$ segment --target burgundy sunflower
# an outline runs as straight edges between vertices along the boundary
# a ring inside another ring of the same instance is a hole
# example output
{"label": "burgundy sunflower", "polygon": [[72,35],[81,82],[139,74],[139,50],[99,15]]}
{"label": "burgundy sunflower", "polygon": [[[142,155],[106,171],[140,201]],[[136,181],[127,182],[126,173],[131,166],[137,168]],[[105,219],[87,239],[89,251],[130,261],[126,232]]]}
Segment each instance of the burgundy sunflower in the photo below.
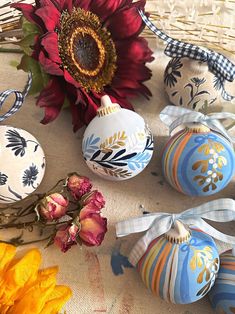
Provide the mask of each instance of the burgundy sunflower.
{"label": "burgundy sunflower", "polygon": [[138,13],[138,9],[144,10],[145,1],[119,0],[35,0],[35,5],[16,3],[11,6],[22,11],[25,18],[31,23],[36,25],[39,31],[34,38],[32,58],[38,61],[44,72],[49,75],[49,81],[38,97],[37,104],[45,109],[45,116],[41,123],[47,123],[55,119],[59,114],[64,103],[68,101],[72,112],[74,129],[75,131],[83,125],[88,123],[95,115],[102,95],[107,94],[111,97],[113,101],[128,109],[133,109],[130,103],[127,99],[141,93],[148,98],[151,94],[143,82],[151,78],[151,72],[144,64],[153,60],[152,53],[146,40],[139,36],[143,29],[144,25]]}

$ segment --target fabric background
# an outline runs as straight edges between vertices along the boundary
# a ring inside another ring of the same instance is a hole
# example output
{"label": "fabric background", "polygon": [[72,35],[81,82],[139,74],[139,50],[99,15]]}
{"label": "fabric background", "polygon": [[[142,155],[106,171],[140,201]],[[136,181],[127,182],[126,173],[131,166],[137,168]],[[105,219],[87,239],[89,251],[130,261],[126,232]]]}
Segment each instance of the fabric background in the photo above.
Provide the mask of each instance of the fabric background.
{"label": "fabric background", "polygon": [[[60,270],[58,279],[59,283],[69,285],[73,291],[73,296],[65,308],[67,314],[90,314],[94,313],[131,314],[163,314],[167,313],[182,314],[213,314],[207,297],[197,303],[189,305],[171,305],[152,295],[143,285],[139,276],[134,269],[126,269],[124,275],[117,277],[113,275],[110,264],[111,253],[116,242],[115,231],[115,223],[121,220],[141,215],[139,205],[143,204],[147,211],[178,212],[207,201],[221,197],[234,197],[234,181],[222,192],[211,197],[205,198],[193,198],[180,194],[172,189],[164,180],[162,176],[160,159],[163,146],[167,139],[168,133],[167,127],[161,123],[158,116],[160,112],[168,102],[167,97],[163,89],[163,76],[164,68],[169,60],[161,51],[155,54],[156,59],[150,66],[153,71],[152,80],[147,83],[153,95],[150,101],[140,98],[133,101],[136,111],[143,116],[154,134],[155,146],[154,155],[148,167],[138,176],[133,179],[117,183],[102,180],[90,171],[83,160],[81,152],[81,144],[84,128],[76,134],[72,133],[71,117],[69,111],[63,111],[55,122],[45,126],[39,123],[43,115],[43,111],[35,106],[35,100],[34,96],[28,96],[23,107],[19,112],[4,123],[25,129],[30,132],[38,139],[45,151],[47,160],[46,175],[38,191],[47,191],[56,181],[72,171],[76,171],[91,178],[95,187],[102,191],[106,199],[106,207],[103,213],[108,219],[108,232],[102,246],[98,248],[74,247],[65,254],[61,253],[54,245],[44,250],[44,244],[38,245],[44,257],[43,267],[56,264],[60,266]],[[14,68],[10,64],[11,60],[20,60],[20,54],[6,54],[0,53],[0,91],[10,88],[22,90],[27,79],[27,74]],[[122,253],[127,254],[140,235],[136,235],[119,240]],[[222,226],[216,225],[220,230],[235,235],[234,222]],[[156,40],[151,40],[151,47],[156,51]],[[1,231],[0,237],[4,237],[8,233]],[[6,105],[2,111],[6,111],[10,107]],[[219,250],[224,250],[225,246],[221,246]],[[9,235],[14,235],[12,230]],[[7,162],[1,159],[1,163]]]}

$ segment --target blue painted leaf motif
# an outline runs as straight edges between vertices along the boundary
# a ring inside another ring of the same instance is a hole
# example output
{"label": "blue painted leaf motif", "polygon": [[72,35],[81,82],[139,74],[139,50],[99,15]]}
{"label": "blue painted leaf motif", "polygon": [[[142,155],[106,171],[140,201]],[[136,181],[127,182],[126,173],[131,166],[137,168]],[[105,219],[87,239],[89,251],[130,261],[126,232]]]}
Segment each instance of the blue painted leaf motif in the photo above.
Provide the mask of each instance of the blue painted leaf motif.
{"label": "blue painted leaf motif", "polygon": [[100,138],[98,137],[95,138],[94,134],[93,134],[84,141],[86,142],[83,142],[83,150],[84,158],[90,160],[92,155],[98,150],[99,150],[99,148],[96,144],[100,141]]}
{"label": "blue painted leaf motif", "polygon": [[144,169],[144,168],[148,163],[150,160],[152,155],[148,152],[142,152],[144,153],[139,153],[134,156],[127,161],[128,166],[130,170],[135,171],[137,169]]}
{"label": "blue painted leaf motif", "polygon": [[7,175],[0,172],[0,185],[5,185],[7,181],[8,177]]}

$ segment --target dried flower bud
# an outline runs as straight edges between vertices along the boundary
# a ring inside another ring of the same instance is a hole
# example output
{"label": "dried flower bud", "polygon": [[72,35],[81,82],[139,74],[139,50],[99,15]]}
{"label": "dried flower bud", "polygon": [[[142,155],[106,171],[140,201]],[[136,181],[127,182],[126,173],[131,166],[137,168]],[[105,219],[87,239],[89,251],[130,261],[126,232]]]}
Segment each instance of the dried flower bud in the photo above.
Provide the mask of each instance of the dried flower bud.
{"label": "dried flower bud", "polygon": [[91,192],[83,197],[81,201],[81,205],[84,206],[90,203],[92,203],[99,209],[103,208],[105,205],[105,201],[103,196],[99,191],[95,190]]}
{"label": "dried flower bud", "polygon": [[90,181],[87,177],[76,175],[78,174],[74,173],[73,174],[69,176],[67,183],[68,190],[69,190],[74,198],[74,199],[78,200],[79,199],[85,194],[91,191],[92,185]]}
{"label": "dried flower bud", "polygon": [[58,193],[53,193],[53,194],[46,196],[39,204],[37,208],[38,211],[40,215],[41,216],[46,219],[50,221],[54,219],[58,219],[64,216],[67,210],[69,202],[64,196]]}

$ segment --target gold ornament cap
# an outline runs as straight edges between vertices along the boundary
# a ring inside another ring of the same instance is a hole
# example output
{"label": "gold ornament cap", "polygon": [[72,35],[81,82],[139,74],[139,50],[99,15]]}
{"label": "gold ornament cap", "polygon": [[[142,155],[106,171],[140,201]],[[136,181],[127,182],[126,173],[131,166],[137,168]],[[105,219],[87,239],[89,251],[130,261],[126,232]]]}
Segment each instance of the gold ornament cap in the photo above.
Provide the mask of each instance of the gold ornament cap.
{"label": "gold ornament cap", "polygon": [[190,231],[188,230],[184,224],[177,220],[176,220],[174,225],[165,235],[165,236],[169,242],[174,243],[180,244],[188,241],[191,236]]}
{"label": "gold ornament cap", "polygon": [[112,102],[109,96],[107,95],[105,95],[101,97],[101,105],[98,109],[97,112],[97,116],[102,117],[113,113],[116,112],[120,111],[121,109],[120,105],[116,103],[112,103]]}
{"label": "gold ornament cap", "polygon": [[211,131],[210,128],[200,123],[194,122],[196,123],[189,123],[185,125],[185,127],[189,132],[194,133],[207,133]]}

